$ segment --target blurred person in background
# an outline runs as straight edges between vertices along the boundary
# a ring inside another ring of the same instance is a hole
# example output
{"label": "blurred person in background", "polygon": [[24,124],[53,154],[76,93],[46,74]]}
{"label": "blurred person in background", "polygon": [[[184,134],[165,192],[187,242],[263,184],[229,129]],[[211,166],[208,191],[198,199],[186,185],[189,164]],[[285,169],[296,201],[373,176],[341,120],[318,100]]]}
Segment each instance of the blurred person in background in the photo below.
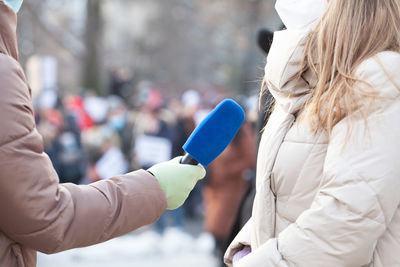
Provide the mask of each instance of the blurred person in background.
{"label": "blurred person in background", "polygon": [[[85,143],[91,152],[92,153],[98,153],[98,155],[91,155],[91,158],[88,175],[89,181],[93,182],[111,177],[119,174],[129,172],[129,165],[120,147],[121,142],[118,133],[113,130],[112,128],[107,125],[100,125],[85,132]],[[96,139],[96,142],[88,142],[87,139]]]}
{"label": "blurred person in background", "polygon": [[[141,93],[143,94],[143,102],[138,113],[135,116],[133,131],[133,141],[134,145],[133,154],[133,165],[145,169],[160,162],[168,160],[176,156],[183,154],[182,146],[184,141],[182,138],[182,129],[178,123],[177,115],[164,107],[164,101],[163,97],[157,89],[152,89]],[[184,207],[171,211],[166,211],[155,224],[156,229],[159,234],[163,234],[168,227],[172,227],[183,232],[184,228]]]}
{"label": "blurred person in background", "polygon": [[88,152],[89,164],[88,177],[90,182],[97,181],[101,179],[106,179],[117,174],[126,172],[130,170],[129,159],[131,150],[130,147],[132,137],[131,133],[132,129],[127,121],[127,108],[123,101],[117,96],[113,95],[106,98],[97,96],[93,94],[89,94],[84,99],[84,108],[93,119],[95,125],[83,132],[83,142],[84,146]]}
{"label": "blurred person in background", "polygon": [[44,148],[45,152],[48,154],[59,177],[60,183],[69,183],[79,184],[85,175],[86,165],[86,156],[81,143],[80,131],[77,124],[74,116],[65,109],[61,108],[61,112],[55,109],[50,109],[40,110],[40,119],[37,126],[39,133],[43,136]]}
{"label": "blurred person in background", "polygon": [[204,167],[179,164],[180,158],[152,166],[148,171],[140,170],[87,185],[61,184],[49,158],[44,152],[43,140],[36,127],[30,89],[18,60],[17,38],[16,34],[17,14],[23,0],[8,1],[0,1],[0,90],[2,96],[0,100],[0,113],[2,124],[0,133],[0,266],[14,267],[36,267],[36,251],[47,253],[54,253],[68,249],[86,246],[102,242],[129,232],[143,225],[153,223],[165,210],[178,208],[182,204],[197,181],[205,175]]}
{"label": "blurred person in background", "polygon": [[134,80],[134,73],[131,72],[128,68],[118,67],[111,67],[109,71],[109,91],[110,95],[118,96],[119,97],[124,101],[126,101],[126,104],[131,104],[129,102],[134,94],[133,84]]}
{"label": "blurred person in background", "polygon": [[155,89],[142,92],[142,104],[138,111],[135,112],[133,120],[133,153],[132,157],[134,162],[132,165],[142,168],[146,168],[162,161],[169,160],[172,156],[173,146],[177,144],[174,143],[174,130],[171,126],[175,120],[174,115],[163,108],[164,101],[160,92]]}
{"label": "blurred person in background", "polygon": [[[35,102],[36,118],[36,122],[39,133],[42,135],[44,144],[44,151],[48,154],[59,177],[60,183],[65,183],[70,182],[75,184],[79,184],[85,175],[86,167],[86,154],[82,146],[81,139],[81,130],[78,124],[79,117],[75,110],[75,106],[71,109],[71,103],[67,101],[62,101],[57,90],[44,90]],[[89,122],[91,121],[89,117]]]}
{"label": "blurred person in background", "polygon": [[268,89],[275,98],[275,107],[264,130],[259,149],[257,165],[257,192],[253,207],[252,217],[236,237],[225,254],[225,260],[228,265],[236,267],[285,266],[400,266],[400,195],[398,191],[400,184],[400,115],[400,0],[331,0],[327,1],[313,0],[295,1],[277,0],[276,8],[287,29],[275,33],[273,42],[267,61],[262,92]]}
{"label": "blurred person in background", "polygon": [[96,122],[96,118],[99,116],[102,116],[99,109],[96,110],[96,116],[92,113],[87,112],[90,111],[86,106],[86,97],[85,99],[82,97],[77,95],[73,95],[68,97],[67,97],[64,102],[64,108],[68,113],[69,114],[73,116],[80,132],[83,132],[89,129],[94,126]]}
{"label": "blurred person in background", "polygon": [[132,145],[131,147],[133,135],[133,123],[130,123],[128,119],[128,114],[129,112],[128,107],[123,100],[119,97],[115,95],[112,95],[107,98],[109,105],[109,109],[107,117],[107,121],[106,124],[118,134],[120,140],[120,144],[119,146],[126,159],[130,162],[131,161]]}
{"label": "blurred person in background", "polygon": [[248,189],[248,177],[245,176],[255,167],[256,149],[256,134],[253,127],[250,122],[246,121],[240,129],[230,145],[226,149],[226,150],[209,165],[208,174],[203,192],[205,207],[205,216],[204,221],[206,230],[214,236],[216,243],[216,255],[221,261],[221,266],[225,266],[222,261],[224,253],[228,246],[228,241],[234,222],[239,210],[240,204]]}
{"label": "blurred person in background", "polygon": [[[198,91],[191,89],[184,92],[178,105],[175,105],[175,108],[172,109],[177,111],[174,113],[179,116],[178,118],[179,124],[181,128],[181,132],[184,131],[183,134],[186,138],[182,144],[183,145],[186,140],[191,134],[197,125],[196,124],[196,115],[201,107],[203,101],[201,96]],[[203,218],[204,209],[202,193],[204,182],[202,179],[196,186],[189,196],[184,206],[185,212],[185,216],[190,219],[195,220],[199,218]]]}

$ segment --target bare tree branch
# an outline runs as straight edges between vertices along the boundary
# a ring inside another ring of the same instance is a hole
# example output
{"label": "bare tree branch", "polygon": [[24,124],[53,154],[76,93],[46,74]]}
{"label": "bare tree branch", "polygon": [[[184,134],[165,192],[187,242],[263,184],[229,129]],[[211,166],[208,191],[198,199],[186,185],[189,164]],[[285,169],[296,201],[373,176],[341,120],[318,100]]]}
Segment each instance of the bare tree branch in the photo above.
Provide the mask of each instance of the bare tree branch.
{"label": "bare tree branch", "polygon": [[43,31],[58,44],[62,48],[76,58],[80,58],[84,55],[86,51],[84,43],[77,37],[71,33],[67,30],[56,25],[46,22],[43,16],[40,15],[40,6],[38,5],[33,6],[30,2],[26,2],[24,6],[30,13],[35,23],[40,26]]}

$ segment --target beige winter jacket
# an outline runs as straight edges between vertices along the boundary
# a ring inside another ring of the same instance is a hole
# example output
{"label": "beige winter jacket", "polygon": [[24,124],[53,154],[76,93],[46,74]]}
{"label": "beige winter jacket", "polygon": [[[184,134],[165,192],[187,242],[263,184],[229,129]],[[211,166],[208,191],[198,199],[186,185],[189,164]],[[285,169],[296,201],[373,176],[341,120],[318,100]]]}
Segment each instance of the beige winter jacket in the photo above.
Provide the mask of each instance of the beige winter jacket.
{"label": "beige winter jacket", "polygon": [[[298,72],[300,62],[309,28],[287,30],[276,32],[270,53],[267,59],[266,72],[269,88],[276,99],[277,105],[264,131],[259,150],[257,172],[257,193],[253,208],[253,216],[233,241],[225,255],[225,262],[232,266],[232,256],[245,245],[250,246],[253,252],[237,263],[234,267],[301,266],[312,267],[371,266],[378,267],[400,266],[400,86],[400,54],[392,52],[382,52],[362,63],[357,70],[357,77],[371,85],[382,97],[373,107],[360,101],[361,110],[367,113],[367,127],[359,112],[341,120],[334,128],[330,140],[325,132],[313,135],[307,123],[295,119],[302,105],[309,97],[310,87],[315,86],[315,79],[307,75],[300,83],[289,79]],[[353,89],[357,90],[366,85],[360,82]],[[349,121],[352,129],[346,137]],[[288,96],[290,92],[300,96]]]}
{"label": "beige winter jacket", "polygon": [[157,181],[152,175],[142,170],[85,186],[58,183],[58,178],[47,155],[43,151],[43,141],[36,129],[31,100],[30,89],[27,84],[21,67],[17,61],[18,57],[16,35],[16,25],[17,21],[15,13],[0,0],[0,167],[0,267],[36,267],[36,252],[53,253],[63,250],[95,244],[126,233],[146,224],[156,221],[165,210],[167,205],[166,198]]}

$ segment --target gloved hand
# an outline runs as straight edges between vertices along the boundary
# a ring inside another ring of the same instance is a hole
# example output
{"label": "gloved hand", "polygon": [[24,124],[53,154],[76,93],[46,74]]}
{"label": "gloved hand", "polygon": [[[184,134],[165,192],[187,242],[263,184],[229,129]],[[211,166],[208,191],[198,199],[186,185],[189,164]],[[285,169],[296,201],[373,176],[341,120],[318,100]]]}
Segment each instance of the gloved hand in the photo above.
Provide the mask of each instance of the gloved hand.
{"label": "gloved hand", "polygon": [[235,267],[240,260],[246,256],[251,253],[251,249],[250,248],[246,248],[244,249],[243,249],[239,251],[234,255],[232,260],[233,266],[234,267]]}
{"label": "gloved hand", "polygon": [[177,157],[169,161],[157,164],[147,170],[156,177],[159,182],[162,189],[166,196],[168,204],[166,209],[175,209],[181,206],[184,202],[196,184],[198,180],[203,179],[206,173],[204,167],[200,164],[196,165],[180,164],[182,157]]}

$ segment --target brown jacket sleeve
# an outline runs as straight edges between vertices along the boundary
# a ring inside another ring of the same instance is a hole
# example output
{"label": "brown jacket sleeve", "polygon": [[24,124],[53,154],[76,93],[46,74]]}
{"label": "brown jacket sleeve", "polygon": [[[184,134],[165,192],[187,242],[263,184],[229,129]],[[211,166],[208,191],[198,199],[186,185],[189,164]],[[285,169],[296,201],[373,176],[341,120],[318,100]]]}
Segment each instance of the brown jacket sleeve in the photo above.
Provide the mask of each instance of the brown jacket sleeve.
{"label": "brown jacket sleeve", "polygon": [[95,244],[126,233],[157,220],[165,210],[167,205],[166,198],[157,181],[152,175],[142,170],[123,175],[89,185],[79,186],[71,184],[59,184],[57,175],[48,156],[44,153],[42,137],[36,130],[31,99],[24,75],[18,63],[11,58],[0,54],[0,122],[0,231],[19,243],[45,253],[53,253],[72,248]]}

